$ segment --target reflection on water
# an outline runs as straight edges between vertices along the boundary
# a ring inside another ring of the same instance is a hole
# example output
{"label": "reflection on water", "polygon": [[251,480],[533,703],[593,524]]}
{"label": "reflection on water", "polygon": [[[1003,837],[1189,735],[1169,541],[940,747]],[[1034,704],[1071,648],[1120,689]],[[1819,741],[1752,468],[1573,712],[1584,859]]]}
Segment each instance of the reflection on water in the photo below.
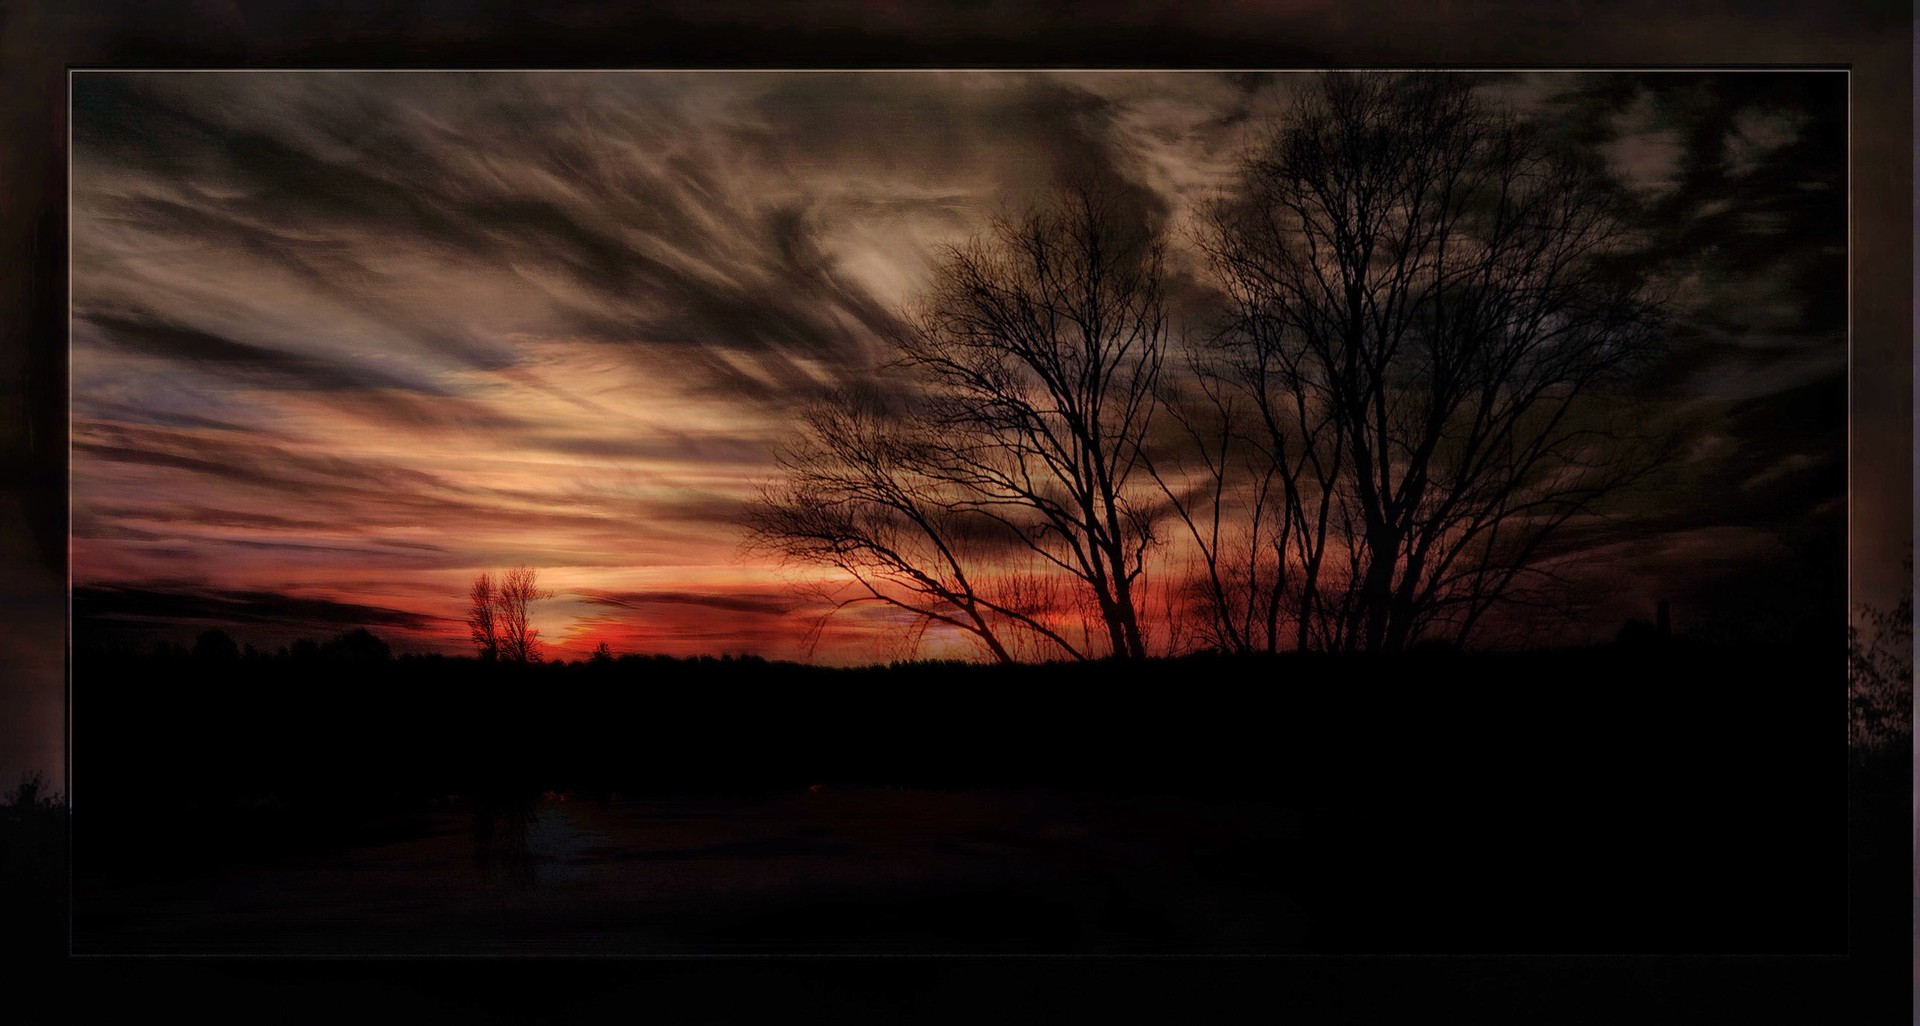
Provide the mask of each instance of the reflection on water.
{"label": "reflection on water", "polygon": [[529,845],[529,827],[537,818],[537,804],[539,796],[535,791],[489,791],[478,796],[470,827],[474,863],[483,880],[494,880],[496,872],[511,887],[532,887],[536,882],[534,858]]}

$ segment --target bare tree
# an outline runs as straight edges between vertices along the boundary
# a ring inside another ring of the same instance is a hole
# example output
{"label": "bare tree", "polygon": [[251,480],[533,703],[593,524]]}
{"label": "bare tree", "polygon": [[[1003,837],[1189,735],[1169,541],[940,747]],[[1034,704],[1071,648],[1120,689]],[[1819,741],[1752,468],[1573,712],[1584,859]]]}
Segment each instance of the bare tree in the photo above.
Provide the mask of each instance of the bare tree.
{"label": "bare tree", "polygon": [[1139,492],[1143,441],[1152,415],[1166,329],[1162,243],[1154,227],[1125,209],[1117,189],[1084,182],[1068,189],[1055,208],[997,224],[991,239],[953,250],[902,347],[908,365],[930,376],[930,414],[940,433],[928,448],[930,475],[962,490],[961,509],[1001,525],[1050,566],[1082,583],[1098,612],[1110,654],[1133,657],[1146,654],[1135,590],[1152,539],[1150,505]]}
{"label": "bare tree", "polygon": [[1431,75],[1324,75],[1296,101],[1289,119],[1244,162],[1241,192],[1211,209],[1209,251],[1229,301],[1231,323],[1215,348],[1224,372],[1258,415],[1246,439],[1261,455],[1264,477],[1279,484],[1275,534],[1287,537],[1288,602],[1300,646],[1397,651],[1426,633],[1465,642],[1492,606],[1519,598],[1545,573],[1548,539],[1648,466],[1647,451],[1598,413],[1608,380],[1656,340],[1660,320],[1643,278],[1625,258],[1634,241],[1626,214],[1599,170],[1476,97],[1466,77]]}
{"label": "bare tree", "polygon": [[1083,652],[1041,618],[1045,612],[994,560],[1013,546],[1001,531],[966,512],[966,491],[927,473],[930,425],[871,394],[839,393],[805,415],[801,439],[779,454],[784,479],[765,488],[752,513],[755,541],[799,562],[836,569],[854,585],[854,597],[833,602],[834,611],[854,602],[871,601],[905,612],[921,623],[940,623],[974,636],[998,662],[1013,662],[1020,648],[1014,636],[1024,631],[1055,645],[1061,653],[1079,659]]}
{"label": "bare tree", "polygon": [[532,567],[520,566],[507,571],[502,575],[495,593],[494,614],[498,632],[499,656],[504,661],[524,664],[540,662],[539,630],[530,624],[528,606],[533,601],[551,597],[551,593],[537,588],[537,573]]}
{"label": "bare tree", "polygon": [[470,603],[467,621],[472,639],[482,660],[489,662],[495,661],[500,655],[500,643],[496,619],[497,584],[491,573],[483,572],[474,579],[470,591]]}
{"label": "bare tree", "polygon": [[[1158,231],[1107,186],[1073,185],[1049,208],[996,222],[987,236],[949,250],[931,288],[897,340],[901,369],[913,374],[920,389],[909,412],[842,400],[812,413],[801,440],[780,458],[785,479],[765,493],[755,513],[755,540],[800,561],[835,568],[857,584],[859,599],[879,602],[974,635],[999,660],[1014,658],[1014,636],[1066,657],[1145,654],[1137,595],[1151,535],[1152,504],[1144,501],[1141,446],[1152,415],[1166,323],[1162,297],[1163,251]],[[1050,585],[1066,581],[1096,612],[1104,643],[1099,651],[1071,640],[1064,615],[1076,602]]]}

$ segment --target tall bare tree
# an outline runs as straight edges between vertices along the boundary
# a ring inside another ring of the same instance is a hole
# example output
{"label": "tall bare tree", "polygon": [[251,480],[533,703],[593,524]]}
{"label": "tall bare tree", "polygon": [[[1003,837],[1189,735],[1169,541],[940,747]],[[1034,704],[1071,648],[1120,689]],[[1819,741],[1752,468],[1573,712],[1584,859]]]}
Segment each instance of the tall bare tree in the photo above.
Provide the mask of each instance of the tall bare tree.
{"label": "tall bare tree", "polygon": [[1516,599],[1543,573],[1549,538],[1648,465],[1647,450],[1612,426],[1601,405],[1609,379],[1657,339],[1660,314],[1628,256],[1635,243],[1628,216],[1600,169],[1480,99],[1464,76],[1335,74],[1321,77],[1297,99],[1289,118],[1243,163],[1240,193],[1210,210],[1210,254],[1230,303],[1231,327],[1219,341],[1220,362],[1259,416],[1249,438],[1282,488],[1277,523],[1291,546],[1289,600],[1301,646],[1396,651],[1426,633],[1464,642],[1494,605]]}
{"label": "tall bare tree", "polygon": [[[985,236],[949,250],[932,286],[898,338],[899,364],[920,389],[908,411],[844,402],[814,412],[800,441],[781,456],[785,478],[765,494],[755,513],[756,539],[794,559],[843,571],[870,599],[971,633],[998,659],[1014,658],[1014,635],[1058,656],[1145,655],[1138,589],[1152,535],[1141,449],[1153,410],[1167,322],[1163,306],[1163,245],[1156,225],[1128,206],[1116,188],[1084,183],[1069,188],[1048,208],[998,221]],[[1102,644],[1096,649],[1072,637],[1067,611],[1077,595],[1092,610]]]}
{"label": "tall bare tree", "polygon": [[537,571],[527,566],[519,566],[505,572],[500,579],[495,595],[495,613],[499,642],[499,657],[505,661],[524,664],[540,661],[539,630],[531,625],[528,606],[533,601],[551,597],[551,592],[537,588]]}
{"label": "tall bare tree", "polygon": [[488,571],[478,574],[471,585],[467,621],[472,639],[482,660],[519,663],[538,662],[540,658],[539,630],[531,625],[528,606],[533,601],[551,597],[551,593],[537,588],[537,570],[521,565],[496,576]]}
{"label": "tall bare tree", "polygon": [[497,660],[500,652],[500,641],[496,619],[497,583],[491,573],[483,572],[475,578],[470,589],[470,603],[467,621],[472,639],[482,660],[489,662]]}

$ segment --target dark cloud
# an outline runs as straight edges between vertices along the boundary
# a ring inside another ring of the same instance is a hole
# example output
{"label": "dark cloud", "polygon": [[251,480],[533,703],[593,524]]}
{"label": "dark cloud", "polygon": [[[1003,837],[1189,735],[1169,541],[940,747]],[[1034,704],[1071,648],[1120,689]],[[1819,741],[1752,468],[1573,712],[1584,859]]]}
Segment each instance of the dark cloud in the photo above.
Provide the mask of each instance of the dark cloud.
{"label": "dark cloud", "polygon": [[97,312],[76,314],[78,319],[100,328],[100,337],[112,345],[146,356],[181,362],[219,365],[226,373],[250,378],[257,384],[281,388],[338,391],[373,389],[392,389],[438,396],[446,394],[435,388],[400,379],[367,365],[334,360],[324,360],[230,339],[215,333],[135,315],[125,316]]}
{"label": "dark cloud", "polygon": [[654,437],[636,438],[536,433],[525,436],[525,443],[534,448],[573,455],[632,460],[682,461],[710,468],[725,465],[757,469],[765,466],[769,446],[764,439],[723,435],[708,436],[668,431]]}
{"label": "dark cloud", "polygon": [[1662,137],[1673,149],[1665,180],[1654,189],[1645,220],[1651,256],[1670,273],[1692,273],[1702,294],[1691,298],[1688,316],[1726,331],[1784,333],[1822,336],[1844,329],[1847,243],[1846,76],[1832,71],[1792,74],[1615,74],[1579,76],[1549,101],[1541,117],[1580,144],[1617,153],[1624,175],[1651,174],[1650,157],[1618,148],[1631,135]]}
{"label": "dark cloud", "polygon": [[[394,255],[397,224],[372,215],[361,222],[337,219],[335,212],[304,206],[296,194],[262,202],[232,198],[230,185],[209,182],[207,190],[175,185],[197,193],[192,203],[164,196],[106,197],[89,204],[110,227],[139,231],[250,267],[256,276],[261,268],[274,269],[296,281],[316,299],[329,300],[379,325],[383,333],[463,366],[494,368],[510,363],[510,354],[450,320],[394,297],[407,286],[376,269],[379,262]],[[430,234],[401,249],[452,264],[475,257],[476,239],[455,237],[436,238]],[[164,297],[133,290],[132,283],[101,283],[107,297],[127,305],[170,305]],[[153,168],[142,166],[131,169],[147,175]]]}
{"label": "dark cloud", "polygon": [[135,527],[121,520],[82,511],[75,514],[70,531],[73,538],[135,541],[144,542],[167,542],[177,540],[174,536]]}
{"label": "dark cloud", "polygon": [[739,593],[723,594],[708,594],[680,591],[639,591],[611,592],[587,590],[579,593],[593,604],[626,609],[636,609],[655,604],[691,605],[736,612],[776,615],[785,615],[793,610],[794,604],[791,599],[777,596],[757,596]]}
{"label": "dark cloud", "polygon": [[174,428],[197,428],[223,432],[252,431],[256,433],[272,434],[263,429],[244,425],[232,420],[225,420],[193,413],[125,402],[110,401],[95,397],[87,401],[88,411],[104,420],[133,424],[141,424]]}
{"label": "dark cloud", "polygon": [[[350,459],[232,436],[183,433],[155,426],[75,423],[76,490],[83,495],[98,492],[103,500],[99,509],[77,503],[75,537],[107,537],[101,525],[117,521],[150,533],[163,524],[171,541],[195,540],[209,560],[229,560],[234,548],[275,549],[287,553],[336,551],[364,556],[383,551],[382,561],[417,568],[465,566],[471,561],[513,561],[530,557],[496,554],[501,531],[519,535],[524,553],[540,552],[553,561],[590,565],[619,562],[617,539],[633,529],[630,503],[556,484],[530,488],[475,486],[376,459]],[[194,475],[160,490],[129,491],[115,486],[114,464]],[[396,545],[374,541],[372,532],[417,530],[428,526],[456,545]],[[209,496],[264,504],[264,510],[226,511],[197,500]],[[280,540],[265,535],[242,539],[205,529],[223,527],[281,533]],[[678,519],[686,525],[714,524],[712,509]],[[76,563],[76,578],[92,579],[84,558]],[[366,535],[364,543],[338,540]]]}
{"label": "dark cloud", "polygon": [[[276,551],[363,554],[369,549],[367,545],[332,545],[285,541],[260,540],[237,538],[228,538],[220,541],[220,545],[248,549],[256,549]],[[445,548],[434,546],[411,545],[402,547],[431,552],[445,552]],[[371,544],[395,547],[391,542],[376,541]],[[424,565],[437,565],[431,562]]]}
{"label": "dark cloud", "polygon": [[1832,444],[1826,433],[1837,418],[1844,422],[1846,391],[1844,381],[1824,378],[1748,400],[1707,403],[1655,430],[1672,444],[1672,454],[1634,487],[1615,496],[1605,505],[1606,516],[1574,526],[1557,537],[1553,547],[1556,553],[1699,530],[1758,531],[1780,534],[1793,532],[1839,503],[1847,493],[1845,449]]}
{"label": "dark cloud", "polygon": [[301,452],[279,445],[258,442],[242,436],[222,437],[199,433],[189,434],[153,426],[115,425],[84,421],[74,424],[74,452],[90,459],[185,470],[251,486],[302,493],[315,492],[337,496],[358,492],[389,495],[403,488],[416,494],[461,490],[437,475],[411,469],[379,465],[313,451]]}
{"label": "dark cloud", "polygon": [[181,508],[100,505],[93,508],[91,514],[107,520],[135,519],[170,524],[181,523],[208,526],[300,531],[323,530],[335,525],[330,521],[307,518],[295,518],[258,512],[191,506]]}
{"label": "dark cloud", "polygon": [[1064,179],[1126,176],[1133,158],[1115,138],[1112,101],[1070,79],[1042,74],[994,75],[805,75],[763,92],[756,105],[765,125],[748,140],[767,159],[790,167],[827,166],[848,177],[890,178],[897,198],[909,183],[921,203],[936,213],[950,208],[951,196],[988,197],[988,204],[1016,209],[1044,200]]}
{"label": "dark cloud", "polygon": [[362,626],[423,630],[449,623],[445,618],[411,611],[314,598],[291,596],[270,591],[213,589],[178,591],[136,587],[80,586],[73,590],[73,616],[78,623],[109,619],[122,623],[139,620],[157,624],[214,622],[298,628]]}
{"label": "dark cloud", "polygon": [[[1138,182],[1140,167],[1106,97],[1057,76],[678,76],[290,75],[81,75],[75,79],[76,183],[84,207],[102,220],[79,225],[80,251],[104,254],[89,274],[110,344],[185,358],[258,388],[328,388],[345,404],[356,381],[440,395],[450,366],[512,373],[513,348],[458,306],[439,318],[408,296],[422,287],[397,275],[412,268],[454,287],[524,300],[511,308],[519,329],[610,342],[644,366],[667,364],[691,394],[789,411],[871,375],[897,325],[894,298],[881,299],[839,264],[850,225],[895,225],[957,241],[993,210],[1017,211],[1069,177],[1105,179],[1143,219],[1164,220],[1169,200]],[[188,242],[220,259],[271,270],[404,346],[384,367],[314,356],[345,343],[339,326],[288,348],[295,312],[244,336],[181,317],[180,300],[134,275],[106,275],[109,230]],[[396,395],[384,419],[428,408]],[[409,351],[454,361],[422,365]]]}
{"label": "dark cloud", "polygon": [[[91,127],[77,136],[76,172],[84,182],[112,167],[167,182],[167,195],[102,198],[103,213],[144,229],[222,247],[273,265],[382,318],[409,340],[482,366],[498,366],[497,355],[446,325],[425,325],[392,298],[400,286],[375,269],[382,255],[410,251],[448,267],[468,266],[521,280],[531,299],[545,299],[560,321],[612,342],[741,350],[767,363],[764,375],[740,374],[725,357],[690,361],[714,374],[717,386],[770,400],[766,387],[812,389],[802,362],[847,368],[869,363],[866,335],[885,330],[890,315],[830,271],[806,238],[807,225],[792,209],[763,210],[753,195],[732,195],[720,184],[739,174],[724,149],[681,154],[650,167],[609,158],[617,146],[657,144],[632,122],[558,105],[568,87],[500,77],[287,77],[287,110],[235,109],[240,79],[80,77],[75,115]],[[121,137],[115,129],[132,119],[161,126]],[[547,273],[568,284],[565,297],[548,296]]]}
{"label": "dark cloud", "polygon": [[[1614,516],[1559,539],[1564,551],[1634,539],[1657,541],[1696,531],[1758,531],[1804,550],[1813,525],[1844,534],[1844,523],[1832,515],[1846,495],[1847,397],[1846,369],[1847,78],[1835,73],[1771,74],[1628,73],[1553,77],[1554,90],[1536,116],[1550,129],[1595,152],[1611,153],[1625,189],[1637,190],[1645,204],[1642,260],[1657,280],[1670,283],[1672,326],[1663,354],[1632,384],[1640,401],[1658,402],[1677,457],[1618,503]],[[1700,573],[1718,580],[1712,551],[1695,546],[1671,557],[1663,572],[1675,582]]]}

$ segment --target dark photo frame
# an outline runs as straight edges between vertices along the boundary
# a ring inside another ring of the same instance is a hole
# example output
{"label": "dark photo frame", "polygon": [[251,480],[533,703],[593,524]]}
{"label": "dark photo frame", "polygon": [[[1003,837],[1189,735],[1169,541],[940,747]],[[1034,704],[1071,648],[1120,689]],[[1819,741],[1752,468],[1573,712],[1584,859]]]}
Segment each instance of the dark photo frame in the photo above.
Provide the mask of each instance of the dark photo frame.
{"label": "dark photo frame", "polygon": [[[1763,16],[1681,6],[1587,11],[1574,32],[1525,9],[1425,20],[1380,12],[1297,16],[1253,6],[1206,13],[1138,12],[1114,19],[1062,9],[1043,14],[961,8],[879,19],[853,7],[805,14],[722,6],[700,14],[618,13],[582,8],[424,14],[368,5],[338,12],[129,8],[83,15],[40,7],[15,12],[0,39],[8,53],[33,55],[8,65],[10,136],[41,141],[8,159],[25,202],[7,213],[10,340],[21,342],[31,441],[6,454],[20,472],[24,532],[12,544],[30,569],[18,599],[33,621],[64,626],[66,497],[65,86],[67,67],[516,67],[1386,67],[1838,66],[1851,68],[1853,152],[1850,551],[1851,601],[1887,605],[1903,585],[1895,568],[1911,526],[1911,139],[1910,26],[1902,11],[1863,6],[1779,10]],[[54,1022],[95,1011],[109,985],[171,1003],[198,999],[238,1014],[264,1005],[323,1022],[373,1002],[399,1014],[491,1021],[560,1020],[666,1004],[692,1006],[691,1021],[725,1021],[754,1009],[815,1009],[826,1018],[974,1019],[1012,1007],[1077,1018],[1125,1011],[1202,1016],[1250,1000],[1254,1008],[1371,1022],[1444,1008],[1466,1017],[1606,1021],[1654,1007],[1686,1019],[1746,1012],[1819,1022],[1867,1004],[1896,1010],[1910,997],[1910,834],[1904,793],[1870,806],[1853,839],[1875,847],[1880,875],[1856,879],[1847,955],[1753,956],[1116,958],[746,959],[296,959],[62,960],[55,974],[68,1007]],[[63,745],[59,755],[83,772],[86,757]]]}

